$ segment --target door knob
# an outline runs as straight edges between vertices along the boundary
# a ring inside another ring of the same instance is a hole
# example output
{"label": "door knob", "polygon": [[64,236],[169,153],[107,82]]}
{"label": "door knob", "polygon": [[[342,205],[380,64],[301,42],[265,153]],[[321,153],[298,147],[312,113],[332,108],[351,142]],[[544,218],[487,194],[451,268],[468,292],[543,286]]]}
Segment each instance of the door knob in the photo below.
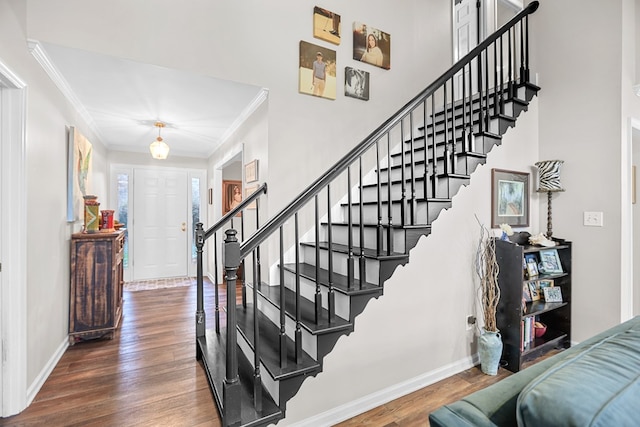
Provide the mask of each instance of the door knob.
{"label": "door knob", "polygon": [[186,224],[184,221],[181,225],[181,229],[183,232],[186,231]]}

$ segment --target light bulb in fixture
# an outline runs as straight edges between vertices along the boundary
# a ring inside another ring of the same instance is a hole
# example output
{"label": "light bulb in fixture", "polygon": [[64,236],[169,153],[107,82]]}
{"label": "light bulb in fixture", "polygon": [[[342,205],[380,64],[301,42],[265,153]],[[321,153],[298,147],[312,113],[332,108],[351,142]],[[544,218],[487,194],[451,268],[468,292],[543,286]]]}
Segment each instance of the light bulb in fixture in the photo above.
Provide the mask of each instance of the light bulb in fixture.
{"label": "light bulb in fixture", "polygon": [[158,136],[155,141],[152,142],[149,147],[151,154],[153,158],[163,160],[167,158],[170,148],[163,140],[160,134],[162,129],[165,125],[161,122],[156,122],[155,125],[158,129]]}

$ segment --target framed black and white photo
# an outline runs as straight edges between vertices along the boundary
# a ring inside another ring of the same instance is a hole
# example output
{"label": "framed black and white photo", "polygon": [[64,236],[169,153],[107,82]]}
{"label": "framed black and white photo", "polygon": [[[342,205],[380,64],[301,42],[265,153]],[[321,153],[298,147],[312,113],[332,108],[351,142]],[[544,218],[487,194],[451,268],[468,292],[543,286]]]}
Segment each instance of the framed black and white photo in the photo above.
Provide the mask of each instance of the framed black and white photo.
{"label": "framed black and white photo", "polygon": [[492,169],[492,185],[491,190],[492,196],[491,215],[491,228],[497,228],[502,224],[507,224],[511,226],[524,227],[529,226],[529,201],[530,197],[529,178],[529,173],[498,169]]}
{"label": "framed black and white photo", "polygon": [[369,100],[369,80],[370,73],[368,72],[350,67],[345,67],[345,96],[367,101]]}

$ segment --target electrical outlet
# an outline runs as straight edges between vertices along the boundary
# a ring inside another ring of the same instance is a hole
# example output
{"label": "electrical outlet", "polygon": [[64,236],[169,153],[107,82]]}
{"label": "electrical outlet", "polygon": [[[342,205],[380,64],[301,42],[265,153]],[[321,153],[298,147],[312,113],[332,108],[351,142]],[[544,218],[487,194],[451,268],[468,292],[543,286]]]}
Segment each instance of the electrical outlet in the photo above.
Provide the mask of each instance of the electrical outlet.
{"label": "electrical outlet", "polygon": [[466,330],[471,330],[475,324],[476,322],[476,317],[472,315],[468,315],[466,318]]}
{"label": "electrical outlet", "polygon": [[584,226],[589,226],[602,227],[603,225],[603,212],[586,212],[585,210],[583,218],[583,222]]}

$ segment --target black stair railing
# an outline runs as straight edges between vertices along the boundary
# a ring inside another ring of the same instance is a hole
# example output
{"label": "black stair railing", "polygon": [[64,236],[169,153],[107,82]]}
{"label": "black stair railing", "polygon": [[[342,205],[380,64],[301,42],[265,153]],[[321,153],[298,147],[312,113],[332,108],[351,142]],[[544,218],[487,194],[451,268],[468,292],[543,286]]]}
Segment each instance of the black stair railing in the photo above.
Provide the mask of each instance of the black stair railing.
{"label": "black stair railing", "polygon": [[[225,268],[227,272],[228,300],[234,304],[235,269],[251,255],[255,261],[262,246],[279,258],[269,265],[279,265],[280,273],[272,278],[280,281],[280,366],[287,366],[287,348],[285,344],[287,303],[295,315],[294,348],[296,361],[302,347],[300,329],[299,248],[300,242],[299,227],[309,231],[315,238],[316,291],[314,297],[316,322],[335,322],[334,279],[337,271],[344,271],[349,286],[363,285],[371,280],[379,280],[374,284],[381,286],[380,279],[367,277],[367,257],[381,257],[394,254],[392,229],[399,227],[429,225],[437,209],[430,205],[452,197],[446,178],[467,172],[458,162],[459,158],[478,149],[477,144],[493,133],[493,118],[504,112],[504,97],[529,83],[528,15],[536,11],[540,3],[533,1],[510,21],[482,42],[380,126],[301,193],[288,205],[242,242],[238,241],[234,230],[228,230],[225,242]],[[227,322],[227,376],[224,387],[233,397],[237,379],[236,326],[230,313],[235,309],[229,306]],[[334,226],[343,225],[333,218],[346,218],[348,233],[358,232],[359,239],[348,236],[345,243],[347,256],[346,266],[334,265]],[[284,266],[287,259],[295,263],[294,303],[285,301],[285,287]],[[238,422],[235,414],[239,414],[238,402],[224,398],[223,424]],[[259,370],[259,343],[254,343],[255,370]],[[327,294],[323,295],[320,288],[320,277],[326,277]],[[254,307],[258,305],[256,290],[260,285],[259,278],[254,280]],[[392,151],[401,153],[400,165],[393,164]],[[400,179],[393,181],[391,169],[400,167]],[[205,317],[199,300],[197,319]],[[376,230],[367,243],[366,229]],[[213,233],[200,231],[203,241]],[[351,174],[352,167],[358,170],[355,182]],[[398,195],[392,188],[395,182],[399,185]],[[367,192],[373,192],[372,201],[368,200]],[[326,272],[321,275],[321,263]]]}

